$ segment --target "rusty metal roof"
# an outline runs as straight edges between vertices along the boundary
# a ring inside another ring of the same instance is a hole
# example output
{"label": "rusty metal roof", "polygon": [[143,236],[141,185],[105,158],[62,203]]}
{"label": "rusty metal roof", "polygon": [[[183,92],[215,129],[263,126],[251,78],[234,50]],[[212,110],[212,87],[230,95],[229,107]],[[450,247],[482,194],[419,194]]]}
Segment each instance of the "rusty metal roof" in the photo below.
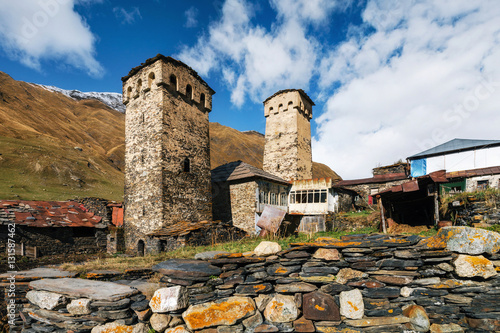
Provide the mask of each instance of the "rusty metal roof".
{"label": "rusty metal roof", "polygon": [[289,184],[291,183],[279,177],[253,166],[239,160],[232,162],[219,166],[211,171],[212,175],[212,182],[218,182],[231,181],[254,178],[258,178],[267,180],[272,181],[283,184]]}
{"label": "rusty metal roof", "polygon": [[75,201],[38,201],[0,200],[0,224],[14,223],[20,225],[34,227],[95,227],[103,218],[93,213],[88,211],[83,205]]}
{"label": "rusty metal roof", "polygon": [[479,176],[491,175],[500,174],[500,166],[496,166],[494,167],[490,167],[460,171],[450,172],[446,173],[446,178],[450,179],[453,178],[465,178]]}
{"label": "rusty metal roof", "polygon": [[375,175],[374,177],[361,179],[347,180],[343,180],[335,184],[337,186],[350,186],[368,184],[378,183],[382,183],[401,180],[408,179],[408,176],[404,173],[391,173],[393,174]]}

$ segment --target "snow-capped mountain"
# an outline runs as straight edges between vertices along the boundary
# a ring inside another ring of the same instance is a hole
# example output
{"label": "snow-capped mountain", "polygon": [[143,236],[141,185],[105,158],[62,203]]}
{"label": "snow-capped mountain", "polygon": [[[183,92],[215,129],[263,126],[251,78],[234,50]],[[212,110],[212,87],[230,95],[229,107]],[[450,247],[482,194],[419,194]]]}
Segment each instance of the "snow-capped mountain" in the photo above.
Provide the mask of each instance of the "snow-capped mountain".
{"label": "snow-capped mountain", "polygon": [[122,94],[118,93],[104,92],[83,92],[76,90],[67,90],[63,89],[53,86],[49,86],[37,84],[35,84],[48,90],[61,93],[76,100],[89,99],[95,99],[100,101],[105,104],[111,108],[116,110],[122,113],[125,113],[126,108],[122,101]]}

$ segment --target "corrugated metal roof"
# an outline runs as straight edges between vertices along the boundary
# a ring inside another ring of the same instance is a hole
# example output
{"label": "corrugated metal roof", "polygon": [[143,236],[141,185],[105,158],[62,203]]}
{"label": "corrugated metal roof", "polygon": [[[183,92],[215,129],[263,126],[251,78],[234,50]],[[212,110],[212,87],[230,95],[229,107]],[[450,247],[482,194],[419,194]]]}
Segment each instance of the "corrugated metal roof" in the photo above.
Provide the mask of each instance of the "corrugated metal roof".
{"label": "corrugated metal roof", "polygon": [[279,177],[253,166],[239,160],[232,162],[219,166],[211,171],[212,178],[212,182],[219,182],[240,180],[250,178],[259,178],[272,181],[279,183],[286,184],[290,184],[289,182]]}
{"label": "corrugated metal roof", "polygon": [[492,147],[496,146],[500,146],[500,140],[484,140],[462,139],[456,138],[452,140],[437,146],[414,155],[407,158],[410,160],[428,157],[442,155],[448,153],[455,153],[463,151]]}
{"label": "corrugated metal roof", "polygon": [[387,182],[407,179],[409,177],[404,173],[395,173],[391,174],[377,175],[376,176],[369,178],[349,180],[343,180],[335,184],[335,185],[339,187],[344,186],[350,186],[366,184],[380,183],[384,183]]}
{"label": "corrugated metal roof", "polygon": [[500,174],[500,166],[496,166],[494,167],[489,167],[485,168],[473,169],[461,171],[450,172],[446,173],[446,178],[450,179],[455,178],[465,178],[479,176],[491,175]]}
{"label": "corrugated metal roof", "polygon": [[17,225],[21,225],[33,227],[95,227],[103,218],[87,210],[82,204],[74,201],[64,201],[60,202],[48,201],[32,201],[0,200],[0,224],[16,223]]}

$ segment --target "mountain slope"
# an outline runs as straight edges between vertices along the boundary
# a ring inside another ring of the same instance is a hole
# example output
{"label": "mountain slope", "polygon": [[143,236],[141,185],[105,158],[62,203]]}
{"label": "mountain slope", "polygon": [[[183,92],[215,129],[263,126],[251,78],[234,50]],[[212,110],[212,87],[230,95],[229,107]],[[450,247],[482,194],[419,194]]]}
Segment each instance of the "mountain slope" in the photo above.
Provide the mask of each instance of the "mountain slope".
{"label": "mountain slope", "polygon": [[[61,200],[78,197],[93,196],[116,200],[123,200],[124,140],[124,114],[94,99],[80,99],[68,96],[65,91],[55,92],[51,89],[15,80],[0,71],[0,199],[11,199]],[[217,123],[210,123],[211,145],[211,164],[212,168],[231,161],[240,160],[261,168],[265,138],[262,134],[252,131],[243,133]],[[328,177],[339,178],[329,167],[314,162],[313,171],[314,177]]]}

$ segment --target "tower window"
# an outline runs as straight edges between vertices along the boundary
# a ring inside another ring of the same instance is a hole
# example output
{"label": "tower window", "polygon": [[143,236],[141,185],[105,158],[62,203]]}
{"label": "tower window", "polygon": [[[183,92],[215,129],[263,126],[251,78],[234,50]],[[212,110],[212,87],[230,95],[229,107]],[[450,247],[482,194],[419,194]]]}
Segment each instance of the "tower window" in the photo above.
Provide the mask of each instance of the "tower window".
{"label": "tower window", "polygon": [[291,101],[289,101],[288,104],[288,110],[290,110],[293,106],[293,102]]}
{"label": "tower window", "polygon": [[132,87],[129,86],[127,89],[127,99],[130,99],[132,91]]}
{"label": "tower window", "polygon": [[176,91],[177,91],[177,80],[176,76],[172,74],[170,77],[170,84],[172,88]]}
{"label": "tower window", "polygon": [[279,104],[278,109],[278,113],[279,113],[283,111],[283,104]]}
{"label": "tower window", "polygon": [[148,88],[151,88],[153,81],[155,80],[155,76],[154,72],[151,72],[148,77]]}
{"label": "tower window", "polygon": [[188,84],[186,87],[186,95],[189,100],[192,100],[193,96],[193,91],[191,85]]}
{"label": "tower window", "polygon": [[190,162],[189,158],[185,158],[183,162],[183,172],[190,172]]}
{"label": "tower window", "polygon": [[140,78],[137,82],[137,92],[139,93],[142,87],[142,81]]}
{"label": "tower window", "polygon": [[206,103],[205,105],[206,99],[205,94],[202,93],[200,96],[200,105],[204,108],[206,107]]}

